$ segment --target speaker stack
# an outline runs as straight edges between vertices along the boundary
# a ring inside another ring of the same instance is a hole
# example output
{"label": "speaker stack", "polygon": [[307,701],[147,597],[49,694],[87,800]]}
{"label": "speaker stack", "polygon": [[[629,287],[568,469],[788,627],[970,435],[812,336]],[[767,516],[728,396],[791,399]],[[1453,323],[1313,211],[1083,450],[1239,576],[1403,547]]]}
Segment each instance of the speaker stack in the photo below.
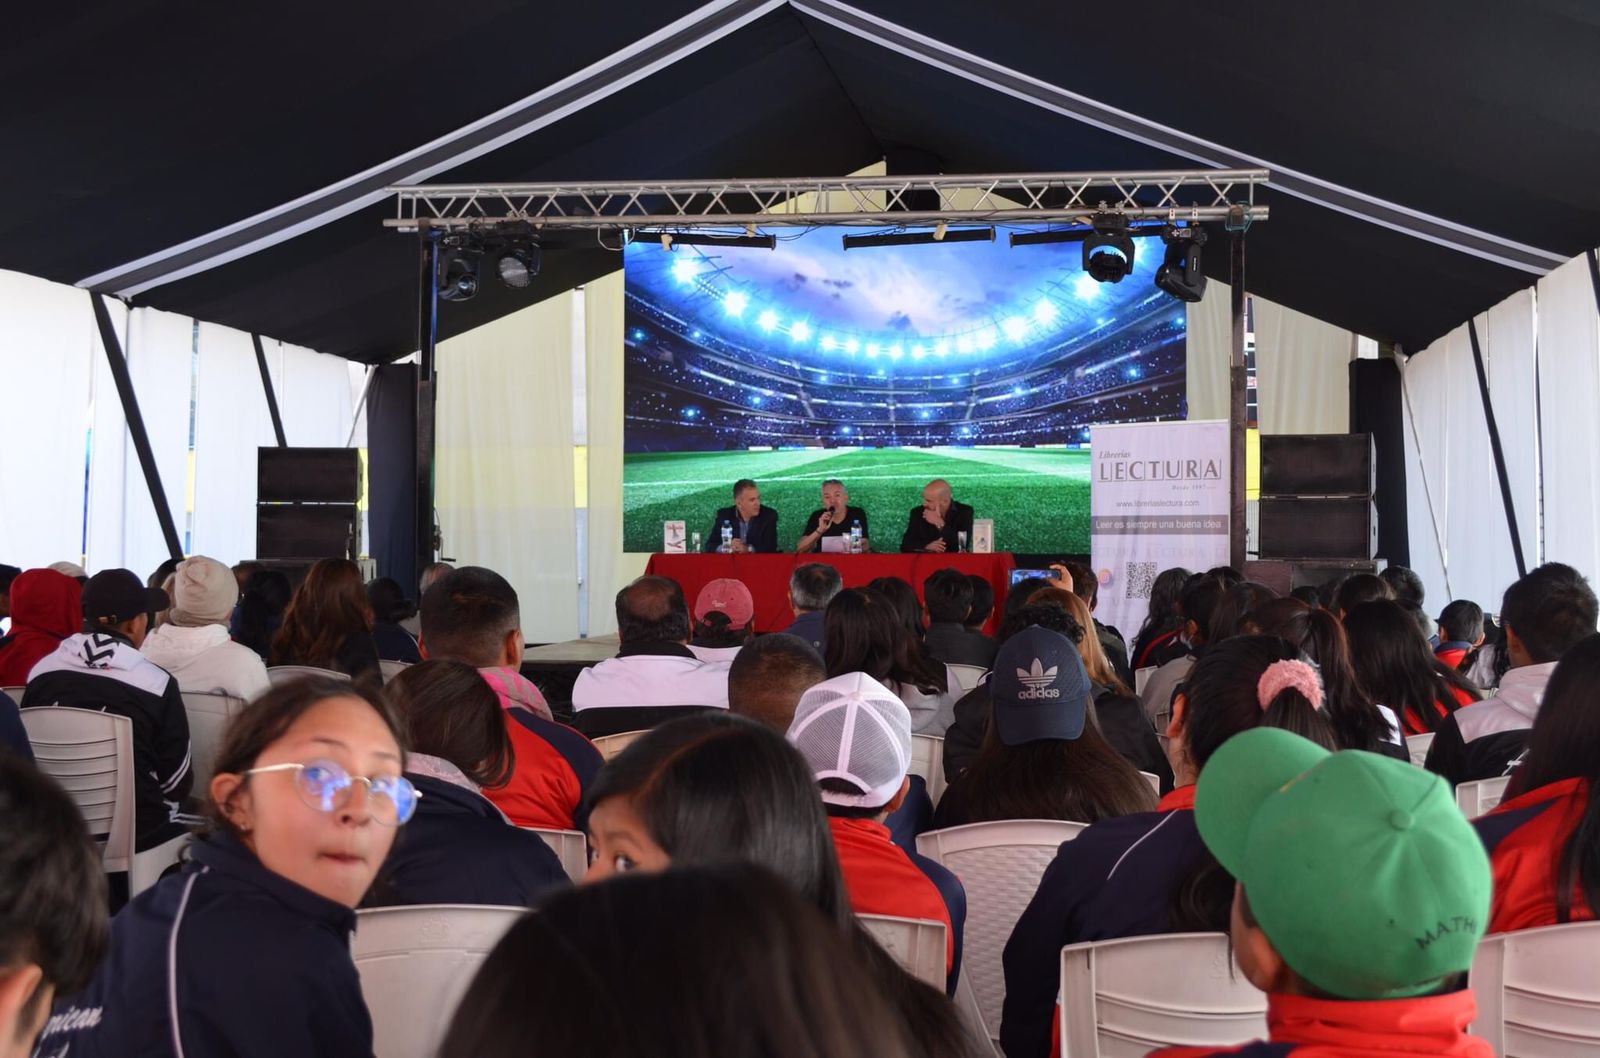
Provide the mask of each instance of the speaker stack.
{"label": "speaker stack", "polygon": [[361,490],[359,452],[350,448],[310,448],[266,447],[258,448],[257,559],[306,564],[325,558],[356,558],[360,553],[358,503]]}
{"label": "speaker stack", "polygon": [[1315,586],[1356,572],[1376,572],[1377,522],[1374,494],[1374,451],[1370,434],[1261,436],[1260,441],[1261,464],[1258,515],[1259,556],[1262,561],[1246,574],[1283,592],[1304,585]]}

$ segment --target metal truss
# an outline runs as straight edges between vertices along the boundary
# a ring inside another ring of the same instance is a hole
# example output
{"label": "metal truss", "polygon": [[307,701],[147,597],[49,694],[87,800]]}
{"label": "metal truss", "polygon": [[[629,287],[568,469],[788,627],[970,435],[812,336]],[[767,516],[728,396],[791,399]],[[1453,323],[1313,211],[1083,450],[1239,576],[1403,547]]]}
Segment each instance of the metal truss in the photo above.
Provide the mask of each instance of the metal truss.
{"label": "metal truss", "polygon": [[396,215],[383,225],[400,230],[484,228],[515,224],[541,229],[602,229],[843,225],[867,227],[974,223],[994,224],[1085,223],[1097,214],[1116,213],[1131,220],[1224,221],[1237,228],[1268,218],[1268,206],[1255,204],[1256,189],[1270,178],[1266,169],[1019,174],[970,176],[904,176],[754,180],[397,186],[386,189],[396,195]]}

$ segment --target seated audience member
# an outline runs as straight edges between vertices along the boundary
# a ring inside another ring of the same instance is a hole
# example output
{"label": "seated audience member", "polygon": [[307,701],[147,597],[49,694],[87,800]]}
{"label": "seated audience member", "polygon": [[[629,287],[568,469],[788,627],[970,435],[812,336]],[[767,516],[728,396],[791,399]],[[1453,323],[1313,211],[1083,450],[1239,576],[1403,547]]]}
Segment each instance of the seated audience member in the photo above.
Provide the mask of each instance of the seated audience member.
{"label": "seated audience member", "polygon": [[689,649],[690,623],[688,608],[680,586],[670,579],[645,575],[617,592],[616,607],[620,648],[617,656],[582,671],[574,684],[572,699],[579,729],[591,737],[645,729],[684,713],[727,708],[728,663],[703,662]]}
{"label": "seated audience member", "polygon": [[8,564],[0,563],[0,621],[9,618],[11,613],[10,597],[11,585],[17,576],[22,572],[20,568]]}
{"label": "seated audience member", "polygon": [[0,691],[0,754],[8,752],[31,762],[35,759],[27,732],[21,720],[18,703],[5,693]]}
{"label": "seated audience member", "polygon": [[288,577],[278,570],[259,570],[251,575],[243,591],[231,625],[232,636],[236,642],[254,651],[264,662],[270,659],[272,641],[282,624],[282,619],[293,593]]}
{"label": "seated audience member", "polygon": [[1483,609],[1471,600],[1455,600],[1444,608],[1437,622],[1440,642],[1435,649],[1435,654],[1442,663],[1453,670],[1460,671],[1467,656],[1480,647],[1485,639]]}
{"label": "seated audience member", "polygon": [[1075,646],[1066,636],[1034,625],[1009,638],[1000,649],[988,684],[991,700],[991,718],[979,753],[968,769],[951,781],[934,813],[937,828],[1006,819],[1052,819],[1088,823],[1115,816],[1148,812],[1155,807],[1155,792],[1134,767],[1121,757],[1087,719],[1092,685]]}
{"label": "seated audience member", "polygon": [[1085,603],[1091,616],[1091,624],[1085,626],[1086,630],[1092,628],[1106,658],[1117,677],[1123,684],[1131,684],[1133,680],[1126,641],[1118,629],[1103,624],[1092,616],[1098,606],[1099,579],[1095,571],[1085,564],[1076,562],[1065,562],[1064,566],[1071,578],[1070,590]]}
{"label": "seated audience member", "polygon": [[781,734],[787,732],[793,719],[795,709],[803,693],[826,678],[823,658],[808,642],[793,635],[779,633],[761,636],[752,641],[730,664],[728,675],[728,699],[730,711],[764,723]]}
{"label": "seated audience member", "polygon": [[823,538],[836,537],[849,538],[853,528],[859,528],[861,550],[870,551],[870,537],[867,513],[863,508],[849,506],[848,492],[838,479],[830,479],[822,484],[821,493],[823,507],[811,513],[796,547],[797,554],[823,548]]}
{"label": "seated audience member", "polygon": [[1504,636],[1503,617],[1498,621],[1486,613],[1484,621],[1484,641],[1463,659],[1460,669],[1471,684],[1490,694],[1498,690],[1500,681],[1510,667]]}
{"label": "seated audience member", "polygon": [[1356,607],[1366,602],[1379,601],[1394,601],[1393,591],[1385,581],[1373,574],[1359,573],[1345,578],[1338,587],[1334,609],[1342,621]]}
{"label": "seated audience member", "polygon": [[1351,651],[1344,625],[1329,610],[1313,608],[1294,598],[1272,600],[1254,611],[1251,618],[1262,634],[1282,638],[1295,645],[1318,669],[1325,691],[1325,709],[1339,749],[1355,749],[1381,753],[1409,762],[1410,758],[1398,716],[1392,708],[1373,704],[1357,679],[1351,660]]}
{"label": "seated audience member", "polygon": [[512,776],[517,761],[496,694],[472,666],[456,661],[426,661],[403,670],[385,685],[383,695],[409,740],[405,776],[421,795],[415,817],[397,838],[366,906],[429,904],[479,904],[528,907],[540,892],[569,880],[556,854],[535,834],[517,828],[483,793],[484,788],[503,786]]}
{"label": "seated audience member", "polygon": [[748,588],[738,579],[720,578],[707,583],[697,596],[693,612],[694,621],[689,649],[702,662],[727,663],[732,661],[744,645],[752,639],[754,622],[754,601]]}
{"label": "seated audience member", "polygon": [[926,636],[925,615],[922,601],[918,598],[915,588],[901,577],[887,576],[873,579],[866,587],[880,594],[889,601],[901,623],[921,648]]}
{"label": "seated audience member", "polygon": [[1494,900],[1487,932],[1498,933],[1594,919],[1600,910],[1600,799],[1592,794],[1600,780],[1600,710],[1595,706],[1594,689],[1600,685],[1600,635],[1591,634],[1565,653],[1549,679],[1530,736],[1527,751],[1516,768],[1505,798],[1493,811],[1473,822],[1490,855],[1494,876]]}
{"label": "seated audience member", "polygon": [[892,603],[881,593],[868,589],[843,589],[830,604],[826,613],[825,658],[829,677],[855,672],[865,673],[887,686],[901,698],[911,712],[913,732],[921,734],[942,735],[951,722],[959,686],[944,665],[929,658],[901,620]]}
{"label": "seated audience member", "polygon": [[959,970],[966,900],[961,884],[948,869],[893,842],[887,818],[900,808],[911,788],[909,773],[912,745],[909,711],[888,689],[864,674],[852,673],[827,680],[804,693],[787,734],[816,776],[851,903],[855,912],[942,921],[947,929],[947,992],[953,993]]}
{"label": "seated audience member", "polygon": [[1321,591],[1316,587],[1309,585],[1303,585],[1291,590],[1288,596],[1303,603],[1310,608],[1317,609],[1323,608]]}
{"label": "seated audience member", "polygon": [[0,869],[0,1054],[19,1057],[31,1054],[36,1037],[45,1026],[56,994],[77,992],[89,983],[108,945],[107,888],[101,853],[90,842],[77,806],[57,784],[27,763],[0,752]]}
{"label": "seated audience member", "polygon": [[424,567],[419,580],[419,610],[411,616],[399,622],[401,627],[415,639],[421,636],[420,601],[432,584],[445,574],[453,570],[455,566],[445,562],[433,562]]}
{"label": "seated audience member", "polygon": [[916,1055],[931,1058],[973,1058],[978,1053],[946,996],[909,976],[856,922],[814,775],[799,752],[781,736],[761,724],[719,711],[680,718],[655,727],[608,762],[590,793],[588,831],[593,854],[585,885],[633,871],[658,872],[677,867],[744,862],[766,868],[790,884],[842,934],[888,995]]}
{"label": "seated audience member", "polygon": [[[1466,1033],[1478,1010],[1466,980],[1487,920],[1491,888],[1489,865],[1444,783],[1405,762],[1361,752],[1329,752],[1283,731],[1257,730],[1240,734],[1217,751],[1199,783],[1194,817],[1205,845],[1237,882],[1232,898],[1231,948],[1243,976],[1268,996],[1268,1040],[1237,1047],[1173,1047],[1154,1052],[1153,1058],[1312,1054],[1338,1058],[1399,1054],[1493,1058],[1490,1043]],[[1404,885],[1407,878],[1426,878],[1425,885]]]}
{"label": "seated audience member", "polygon": [[69,561],[62,561],[51,564],[48,568],[67,576],[77,581],[81,587],[86,585],[89,578],[83,567],[76,563]]}
{"label": "seated audience member", "polygon": [[1210,633],[1213,641],[1225,639],[1240,635],[1260,635],[1260,627],[1254,616],[1256,610],[1280,597],[1276,591],[1259,583],[1244,581],[1228,587],[1219,601]]}
{"label": "seated audience member", "polygon": [[976,574],[966,574],[967,579],[972,588],[972,605],[965,623],[969,631],[982,633],[993,614],[996,598],[993,586],[986,577]]}
{"label": "seated audience member", "polygon": [[12,623],[10,632],[0,640],[0,686],[21,686],[26,684],[33,668],[41,659],[55,651],[61,642],[81,629],[83,624],[82,589],[76,580],[50,569],[30,569],[17,576],[11,586]]}
{"label": "seated audience member", "polygon": [[292,597],[277,633],[273,637],[270,664],[309,666],[345,673],[353,678],[363,676],[379,677],[379,654],[372,634],[373,615],[357,563],[346,559],[325,559],[315,562]]}
{"label": "seated audience member", "polygon": [[[1091,702],[1089,712],[1091,723],[1110,745],[1138,770],[1157,775],[1162,792],[1171,792],[1173,778],[1170,765],[1138,697],[1119,677],[1104,652],[1101,640],[1091,634],[1066,637],[1073,642],[1090,681]],[[1047,604],[1059,601],[1079,629],[1092,628],[1093,616],[1081,596],[1061,589],[1052,589],[1036,594],[1034,602]]]}
{"label": "seated audience member", "polygon": [[238,583],[230,568],[210,558],[194,556],[179,564],[173,576],[173,598],[167,622],[149,634],[140,648],[144,656],[176,678],[181,692],[220,693],[248,701],[270,687],[263,660],[252,650],[231,640],[227,627],[238,599]]}
{"label": "seated audience member", "polygon": [[253,560],[244,560],[232,566],[231,570],[235,577],[241,596],[247,589],[252,577],[266,568],[259,561]]}
{"label": "seated audience member", "polygon": [[1165,569],[1157,575],[1151,587],[1147,613],[1136,636],[1130,658],[1130,667],[1135,671],[1149,667],[1157,667],[1164,662],[1185,652],[1181,640],[1184,623],[1179,604],[1183,588],[1192,575],[1189,571],[1180,567]]}
{"label": "seated audience member", "polygon": [[819,652],[824,649],[824,617],[827,606],[842,588],[842,577],[835,567],[822,563],[808,563],[796,567],[790,577],[789,598],[796,619],[784,632],[807,641]]}
{"label": "seated audience member", "polygon": [[1437,637],[1438,628],[1436,622],[1424,610],[1425,589],[1420,577],[1412,570],[1406,567],[1390,565],[1377,575],[1389,586],[1395,601],[1401,605],[1419,626],[1423,633],[1423,637],[1433,645]]}
{"label": "seated audience member", "polygon": [[135,574],[123,568],[99,571],[82,592],[83,632],[66,638],[32,669],[21,707],[68,706],[109,712],[130,718],[132,726],[136,851],[145,851],[183,833],[184,828],[172,818],[192,786],[189,728],[178,681],[139,652],[147,634],[149,614],[167,608],[168,601],[160,589],[147,589]]}
{"label": "seated audience member", "polygon": [[[166,595],[170,603],[174,595],[174,574],[181,559],[170,558],[163,561],[146,580],[146,588],[159,589]],[[168,611],[160,611],[151,614],[150,630],[152,633],[168,621]]]}
{"label": "seated audience member", "polygon": [[993,638],[969,629],[966,624],[972,607],[972,586],[966,575],[956,570],[947,568],[936,571],[924,581],[923,593],[928,622],[924,640],[926,652],[935,660],[943,663],[975,666],[987,670],[993,661],[997,645]]}
{"label": "seated audience member", "polygon": [[1180,596],[1179,607],[1184,627],[1179,641],[1183,652],[1162,663],[1150,676],[1140,697],[1147,714],[1159,729],[1170,714],[1174,694],[1209,644],[1215,641],[1213,631],[1220,603],[1229,585],[1226,578],[1214,571],[1193,575],[1186,583]]}
{"label": "seated audience member", "polygon": [[[861,1054],[884,1058],[917,1058],[877,980],[826,917],[768,871],[748,865],[718,865],[624,879],[555,896],[513,926],[480,967],[451,1021],[439,1058],[524,1058],[534,1040],[540,1053],[555,1055],[604,1055],[610,1058],[700,1058],[743,1055],[789,1058]],[[536,990],[518,986],[531,978],[544,982]]]}
{"label": "seated audience member", "polygon": [[954,553],[962,550],[961,539],[965,535],[967,547],[971,547],[974,512],[972,507],[953,500],[950,485],[942,479],[936,479],[923,488],[923,504],[911,509],[901,543],[901,552],[915,552]]}
{"label": "seated audience member", "polygon": [[368,602],[372,610],[374,620],[372,634],[380,659],[414,664],[422,660],[413,635],[402,627],[404,621],[415,615],[417,608],[404,594],[398,582],[392,578],[383,577],[369,582],[366,587]]}
{"label": "seated audience member", "polygon": [[1398,603],[1388,599],[1360,604],[1346,614],[1344,624],[1349,640],[1353,665],[1360,685],[1378,706],[1386,708],[1398,716],[1408,736],[1439,730],[1442,721],[1457,709],[1480,700],[1477,692],[1466,680],[1435,657],[1411,615]]}
{"label": "seated audience member", "polygon": [[1331,729],[1321,711],[1323,691],[1315,671],[1291,644],[1269,636],[1226,639],[1206,651],[1193,667],[1175,701],[1168,748],[1178,788],[1159,802],[1156,812],[1122,816],[1096,823],[1062,846],[1013,931],[1003,953],[1006,991],[1001,1030],[1002,1047],[1009,1058],[1039,1058],[1050,1053],[1062,946],[1082,942],[1178,932],[1226,932],[1234,883],[1205,850],[1194,820],[1195,783],[1218,748],[1235,734],[1262,725],[1309,736],[1328,749],[1335,745]]}
{"label": "seated audience member", "polygon": [[420,610],[423,634],[419,647],[424,658],[454,660],[475,667],[499,699],[515,759],[510,781],[483,791],[516,826],[552,829],[582,829],[584,794],[603,762],[597,749],[578,731],[554,721],[543,695],[519,670],[524,648],[518,594],[504,578],[483,567],[465,566],[438,577],[423,598]]}
{"label": "seated audience member", "polygon": [[[762,507],[759,488],[753,480],[742,479],[733,486],[734,506],[722,508],[717,512],[712,528],[705,541],[705,551],[709,553],[725,550],[730,553],[774,553],[778,551],[778,513],[774,508]],[[725,528],[730,532],[730,541],[724,550],[722,533]]]}
{"label": "seated audience member", "polygon": [[[291,1055],[336,1058],[372,1054],[373,1033],[350,948],[356,908],[382,865],[397,831],[417,807],[416,793],[405,776],[401,734],[386,708],[359,684],[314,676],[274,688],[245,708],[229,725],[209,789],[210,832],[193,842],[182,874],[168,876],[135,898],[113,923],[110,954],[86,990],[58,998],[39,1053],[86,1056],[139,1054],[156,1058],[202,1055]],[[240,972],[245,956],[259,972]]]}

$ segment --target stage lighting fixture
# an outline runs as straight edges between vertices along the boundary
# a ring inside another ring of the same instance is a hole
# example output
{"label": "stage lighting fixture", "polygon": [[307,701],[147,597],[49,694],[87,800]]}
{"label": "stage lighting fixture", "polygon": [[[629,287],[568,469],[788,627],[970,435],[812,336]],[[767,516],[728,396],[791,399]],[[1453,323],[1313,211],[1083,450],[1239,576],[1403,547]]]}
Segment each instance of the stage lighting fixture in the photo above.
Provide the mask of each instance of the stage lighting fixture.
{"label": "stage lighting fixture", "polygon": [[1185,228],[1170,226],[1163,230],[1162,238],[1166,248],[1163,263],[1155,275],[1155,285],[1164,292],[1185,302],[1195,303],[1202,300],[1208,281],[1201,268],[1201,248],[1206,240],[1206,232],[1196,224]]}
{"label": "stage lighting fixture", "polygon": [[1085,235],[1083,245],[1083,268],[1095,280],[1102,283],[1117,283],[1131,273],[1134,265],[1135,251],[1126,218],[1115,214],[1099,214],[1093,220],[1093,231]]}
{"label": "stage lighting fixture", "polygon": [[931,231],[904,231],[865,235],[846,235],[842,236],[844,249],[941,243],[994,241],[995,231],[994,227],[950,229],[941,224],[945,229],[941,235],[938,229]]}
{"label": "stage lighting fixture", "polygon": [[526,289],[540,270],[541,254],[537,244],[524,247],[513,247],[504,251],[497,259],[497,269],[501,282],[510,289]]}
{"label": "stage lighting fixture", "polygon": [[664,249],[670,250],[675,246],[702,246],[745,247],[775,249],[777,236],[748,234],[738,235],[686,231],[670,232],[654,230],[641,230],[634,233],[634,239],[659,239]]}
{"label": "stage lighting fixture", "polygon": [[442,262],[438,290],[441,300],[457,302],[469,300],[477,294],[480,286],[479,269],[481,254],[474,248],[462,247],[448,250]]}

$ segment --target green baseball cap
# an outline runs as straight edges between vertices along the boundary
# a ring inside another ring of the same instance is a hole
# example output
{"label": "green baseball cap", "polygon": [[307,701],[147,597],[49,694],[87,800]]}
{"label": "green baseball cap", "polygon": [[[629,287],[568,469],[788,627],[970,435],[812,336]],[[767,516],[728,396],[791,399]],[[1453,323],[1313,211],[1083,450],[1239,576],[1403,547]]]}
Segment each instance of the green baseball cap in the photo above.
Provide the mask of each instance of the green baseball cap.
{"label": "green baseball cap", "polygon": [[1492,891],[1491,867],[1484,848],[1442,779],[1409,763],[1361,750],[1330,753],[1308,740],[1277,728],[1255,728],[1234,736],[1214,753],[1201,773],[1195,800],[1196,823],[1203,840],[1219,862],[1244,888],[1253,917],[1290,968],[1317,989],[1351,1000],[1402,998],[1434,991],[1445,977],[1468,971],[1488,921]]}

